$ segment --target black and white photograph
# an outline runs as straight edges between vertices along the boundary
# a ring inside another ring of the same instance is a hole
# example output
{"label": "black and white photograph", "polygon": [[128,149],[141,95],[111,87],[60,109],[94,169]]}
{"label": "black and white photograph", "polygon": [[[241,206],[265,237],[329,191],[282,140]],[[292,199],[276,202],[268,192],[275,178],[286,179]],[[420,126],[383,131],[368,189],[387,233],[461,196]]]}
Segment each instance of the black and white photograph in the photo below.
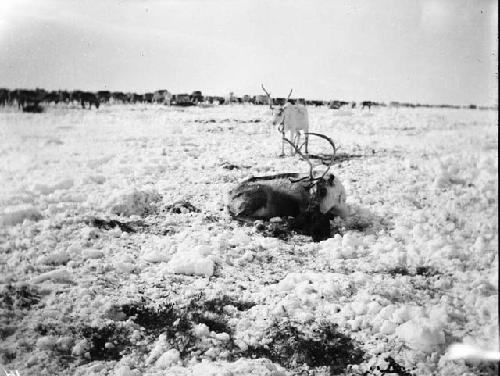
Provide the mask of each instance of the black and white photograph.
{"label": "black and white photograph", "polygon": [[491,376],[499,373],[500,347],[498,296],[498,0],[0,0],[0,376],[341,376]]}

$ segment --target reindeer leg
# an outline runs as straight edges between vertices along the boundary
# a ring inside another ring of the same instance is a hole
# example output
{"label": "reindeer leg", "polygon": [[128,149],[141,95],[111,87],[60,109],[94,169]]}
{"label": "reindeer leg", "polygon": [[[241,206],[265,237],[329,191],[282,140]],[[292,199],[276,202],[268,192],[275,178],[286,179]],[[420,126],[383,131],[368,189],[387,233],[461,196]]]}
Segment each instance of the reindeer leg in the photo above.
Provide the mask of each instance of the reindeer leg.
{"label": "reindeer leg", "polygon": [[284,131],[280,132],[282,133],[282,145],[281,154],[278,156],[283,157],[284,157],[285,153],[284,155],[284,147],[285,139],[285,135]]}
{"label": "reindeer leg", "polygon": [[295,146],[295,133],[294,135],[290,129],[289,136],[289,137],[292,141],[293,145],[291,143],[290,146],[290,153],[293,157],[295,154],[295,150],[293,146],[294,144]]}

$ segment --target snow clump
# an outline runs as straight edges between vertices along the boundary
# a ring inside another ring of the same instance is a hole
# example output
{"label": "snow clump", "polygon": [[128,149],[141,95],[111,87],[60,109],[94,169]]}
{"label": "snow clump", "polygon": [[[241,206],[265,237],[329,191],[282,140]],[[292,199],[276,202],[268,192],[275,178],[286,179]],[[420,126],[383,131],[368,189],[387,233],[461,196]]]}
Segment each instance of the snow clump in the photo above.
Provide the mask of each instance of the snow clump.
{"label": "snow clump", "polygon": [[58,190],[67,190],[73,187],[74,183],[73,179],[67,178],[69,179],[64,179],[60,181],[50,185],[50,184],[37,183],[33,185],[32,190],[39,193],[43,195],[48,195]]}
{"label": "snow clump", "polygon": [[407,343],[411,348],[425,352],[431,352],[436,349],[437,346],[445,343],[445,338],[442,326],[431,321],[422,319],[417,321],[409,321],[396,328],[396,335]]}
{"label": "snow clump", "polygon": [[[244,376],[248,375],[263,376],[285,376],[288,374],[283,367],[276,364],[267,359],[247,359],[243,358],[231,363],[218,361],[214,362],[204,359],[199,363],[194,364],[191,368],[189,373],[179,373],[180,375],[205,376],[214,376],[225,375]],[[177,367],[169,369],[173,374],[177,374],[176,371],[185,371],[185,369],[178,369]]]}
{"label": "snow clump", "polygon": [[151,212],[154,211],[155,205],[161,200],[161,196],[154,190],[138,190],[134,188],[133,190],[128,189],[114,194],[104,206],[113,214],[127,216],[137,215],[142,216]]}
{"label": "snow clump", "polygon": [[171,254],[175,249],[173,242],[169,239],[165,239],[161,237],[155,237],[147,241],[141,248],[141,259],[147,262],[152,263],[168,262],[170,260]]}
{"label": "snow clump", "polygon": [[38,276],[33,278],[31,281],[33,283],[40,283],[45,281],[50,280],[54,282],[68,283],[73,281],[72,273],[71,273],[66,269],[59,269],[55,270],[43,273]]}
{"label": "snow clump", "polygon": [[13,226],[17,224],[21,223],[25,220],[29,220],[36,221],[42,219],[42,215],[38,210],[31,206],[23,205],[7,207],[0,216],[0,226]]}
{"label": "snow clump", "polygon": [[213,259],[210,255],[213,249],[206,245],[198,245],[193,248],[189,248],[182,246],[180,246],[178,251],[172,257],[172,258],[167,265],[166,272],[172,272],[177,274],[200,275],[207,277],[211,277],[214,273],[215,267],[215,263]]}

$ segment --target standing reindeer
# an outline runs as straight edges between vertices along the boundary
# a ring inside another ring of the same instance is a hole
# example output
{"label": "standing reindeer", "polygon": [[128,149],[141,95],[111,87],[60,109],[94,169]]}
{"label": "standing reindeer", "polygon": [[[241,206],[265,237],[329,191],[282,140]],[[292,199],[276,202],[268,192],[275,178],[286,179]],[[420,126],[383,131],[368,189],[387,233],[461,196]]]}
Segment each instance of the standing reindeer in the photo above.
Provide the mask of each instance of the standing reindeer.
{"label": "standing reindeer", "polygon": [[279,107],[279,108],[275,113],[273,106],[273,101],[269,92],[265,88],[262,83],[262,88],[269,100],[270,109],[273,110],[273,125],[279,124],[278,129],[282,135],[282,148],[280,156],[284,156],[285,132],[289,130],[289,135],[292,142],[291,147],[291,151],[292,155],[295,154],[296,148],[300,149],[299,143],[301,134],[300,131],[304,132],[305,142],[304,140],[305,154],[308,154],[308,144],[309,118],[307,108],[302,105],[292,104],[288,103],[293,90],[291,90],[284,105]]}
{"label": "standing reindeer", "polygon": [[321,159],[322,164],[326,166],[326,170],[319,176],[315,176],[314,168],[308,156],[303,154],[298,147],[289,140],[284,138],[309,165],[309,174],[293,173],[284,173],[275,175],[259,177],[252,177],[242,182],[235,188],[229,192],[228,210],[233,217],[240,220],[247,221],[258,219],[269,219],[275,217],[294,217],[293,228],[312,237],[314,242],[326,239],[330,236],[330,220],[337,216],[346,217],[348,212],[345,201],[346,197],[345,190],[342,184],[332,173],[328,173],[335,157],[336,149],[332,140],[321,134],[309,133],[325,139],[332,145],[334,151],[331,157]]}

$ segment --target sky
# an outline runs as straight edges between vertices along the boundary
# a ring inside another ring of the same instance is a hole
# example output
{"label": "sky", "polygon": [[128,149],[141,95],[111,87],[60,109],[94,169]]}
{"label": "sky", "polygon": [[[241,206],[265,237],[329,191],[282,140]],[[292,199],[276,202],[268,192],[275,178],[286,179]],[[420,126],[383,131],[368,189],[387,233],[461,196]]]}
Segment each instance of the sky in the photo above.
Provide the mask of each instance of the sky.
{"label": "sky", "polygon": [[292,88],[293,96],[314,99],[372,100],[438,104],[498,104],[498,1],[491,0],[238,0],[0,0],[0,87],[129,91],[141,92],[167,89],[173,93],[189,93],[195,90],[214,95],[262,94],[261,83],[276,97],[285,97]]}

